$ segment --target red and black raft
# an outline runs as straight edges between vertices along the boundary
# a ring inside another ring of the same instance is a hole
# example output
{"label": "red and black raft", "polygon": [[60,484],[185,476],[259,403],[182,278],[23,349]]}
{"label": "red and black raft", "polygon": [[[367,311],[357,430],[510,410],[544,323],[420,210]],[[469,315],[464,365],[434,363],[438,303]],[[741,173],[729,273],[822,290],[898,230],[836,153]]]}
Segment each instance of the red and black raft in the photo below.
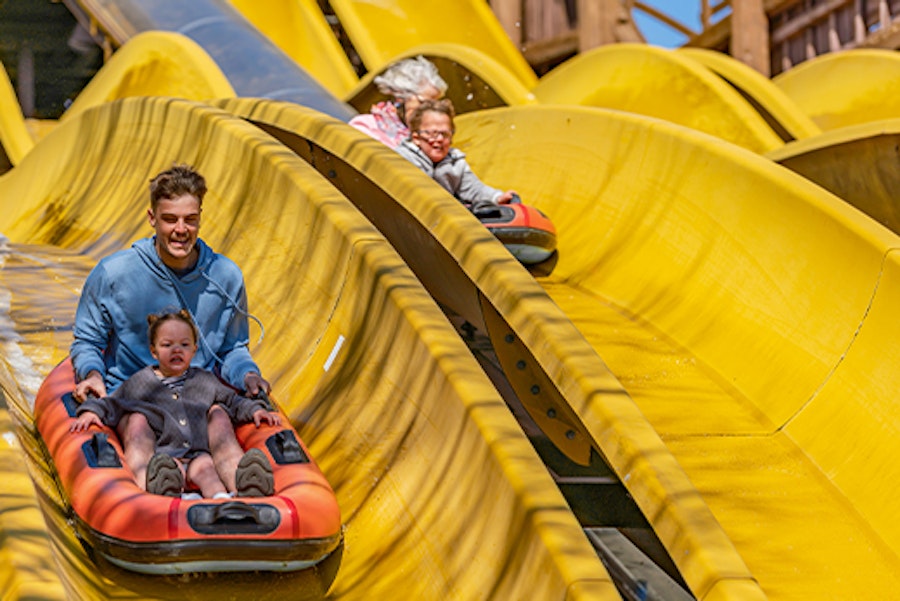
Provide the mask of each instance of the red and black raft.
{"label": "red and black raft", "polygon": [[71,362],[67,359],[55,368],[41,386],[35,402],[35,418],[38,429],[52,458],[61,487],[71,508],[77,534],[97,554],[118,567],[145,574],[169,574],[260,571],[287,572],[312,568],[336,552],[342,544],[341,518],[336,495],[285,415],[280,426],[245,424],[235,430],[243,449],[258,448],[268,455],[274,470],[275,493],[270,497],[189,500],[150,494],[140,489],[125,462],[118,439],[110,428],[93,426],[88,432],[70,433],[69,428],[75,418],[74,377]]}
{"label": "red and black raft", "polygon": [[472,209],[473,213],[520,262],[527,265],[540,263],[548,259],[557,248],[557,235],[554,225],[546,215],[536,208],[529,205],[521,204],[517,197],[509,204],[486,205],[477,206]]}

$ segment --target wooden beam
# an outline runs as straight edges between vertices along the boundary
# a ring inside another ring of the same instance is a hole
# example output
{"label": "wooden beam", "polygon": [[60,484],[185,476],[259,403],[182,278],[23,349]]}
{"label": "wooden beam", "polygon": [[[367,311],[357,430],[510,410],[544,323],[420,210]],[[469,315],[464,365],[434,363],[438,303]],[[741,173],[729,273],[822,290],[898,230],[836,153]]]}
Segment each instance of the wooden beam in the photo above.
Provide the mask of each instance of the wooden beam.
{"label": "wooden beam", "polygon": [[577,4],[579,49],[582,52],[599,46],[616,42],[615,31],[616,20],[621,5],[619,0],[578,0]]}
{"label": "wooden beam", "polygon": [[504,29],[517,48],[521,48],[524,38],[522,30],[523,16],[523,0],[491,0],[490,4],[493,12]]}
{"label": "wooden beam", "polygon": [[854,39],[857,44],[862,43],[865,39],[867,34],[864,13],[864,0],[855,0],[854,5]]}
{"label": "wooden beam", "polygon": [[740,61],[766,76],[770,76],[769,24],[762,0],[732,0],[730,55]]}

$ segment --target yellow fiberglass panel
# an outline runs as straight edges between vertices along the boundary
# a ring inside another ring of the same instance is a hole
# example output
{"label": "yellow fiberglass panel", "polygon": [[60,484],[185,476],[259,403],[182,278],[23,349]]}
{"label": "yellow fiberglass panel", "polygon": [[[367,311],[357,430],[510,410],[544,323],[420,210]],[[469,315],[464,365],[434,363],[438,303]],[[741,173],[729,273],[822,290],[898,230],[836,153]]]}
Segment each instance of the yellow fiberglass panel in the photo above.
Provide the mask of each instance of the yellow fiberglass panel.
{"label": "yellow fiberglass panel", "polygon": [[172,32],[151,31],[136,35],[122,46],[118,50],[91,80],[59,120],[64,121],[78,115],[88,108],[117,99],[134,96],[170,96],[196,100],[234,96],[235,92],[225,76],[216,64],[198,44],[184,35]]}
{"label": "yellow fiberglass panel", "polygon": [[753,107],[734,89],[707,69],[678,52],[640,44],[613,44],[582,53],[559,66],[543,77],[533,91],[541,104],[571,104],[616,109],[658,118],[701,131],[757,152],[764,152],[781,146],[783,142]]}
{"label": "yellow fiberglass panel", "polygon": [[318,4],[315,0],[279,0],[272,2],[261,2],[254,0],[231,0],[231,4],[272,42],[301,66],[320,83],[336,96],[342,97],[359,82],[354,70]]}
{"label": "yellow fiberglass panel", "polygon": [[804,113],[769,79],[754,69],[724,53],[700,48],[681,47],[677,52],[698,62],[708,68],[734,87],[749,100],[771,128],[786,142],[796,139],[801,139],[821,134],[820,128]]}
{"label": "yellow fiberglass panel", "polygon": [[817,467],[824,471],[850,501],[844,512],[860,523],[859,530],[871,539],[873,532],[887,545],[895,558],[900,554],[900,529],[888,500],[894,496],[900,471],[894,458],[900,448],[900,407],[896,401],[898,374],[894,367],[900,356],[896,342],[900,331],[896,317],[896,308],[900,293],[900,251],[893,249],[885,258],[884,269],[867,315],[843,359],[823,387],[792,420],[785,429],[785,433],[804,447]]}
{"label": "yellow fiberglass panel", "polygon": [[[416,56],[423,56],[433,63],[448,86],[445,97],[452,100],[456,114],[501,106],[536,103],[535,96],[509,70],[487,55],[476,49],[455,44],[422,44],[395,57],[393,62]],[[373,80],[385,71],[386,65],[382,70],[369,72],[347,96],[345,100],[360,112],[368,112],[374,103],[389,98],[379,91]]]}
{"label": "yellow fiberglass panel", "polygon": [[[487,329],[499,356],[513,352],[511,342],[519,339],[547,380],[529,394],[547,396],[549,387],[558,392],[565,405],[552,405],[544,415],[528,412],[561,450],[575,457],[582,451],[578,442],[584,437],[609,462],[651,524],[697,598],[736,599],[765,598],[732,545],[671,455],[601,360],[528,272],[455,200],[397,154],[346,125],[302,107],[270,101],[235,99],[222,102],[221,106],[256,123],[296,151],[330,179],[381,230],[437,301],[460,314],[478,330]],[[487,130],[498,136],[498,128],[515,126],[505,118],[508,108],[470,114]],[[553,438],[562,414],[575,416],[571,431]],[[538,177],[542,169],[508,147],[506,151],[526,161]],[[518,354],[516,369],[525,369],[528,362]],[[503,323],[495,338],[491,327]],[[515,373],[506,372],[515,388]],[[519,396],[527,404],[527,393]]]}
{"label": "yellow fiberglass panel", "polygon": [[[897,237],[819,187],[753,153],[662,122],[613,111],[538,106],[509,108],[459,117],[457,141],[484,180],[503,182],[550,216],[559,230],[558,263],[540,282],[613,372],[684,468],[769,599],[857,598],[889,596],[898,584],[898,562],[891,531],[855,510],[860,494],[843,485],[808,442],[792,436],[791,421],[829,383],[864,324],[883,269],[884,255],[899,243]],[[895,443],[884,437],[873,452],[884,457],[892,455]],[[841,416],[851,426],[869,418],[851,409]],[[894,381],[875,377],[881,381],[864,383],[871,392]]]}
{"label": "yellow fiberglass panel", "polygon": [[352,43],[369,71],[382,70],[398,56],[413,47],[428,44],[452,43],[476,49],[491,57],[514,74],[526,88],[531,89],[538,81],[533,70],[505,32],[487,3],[480,0],[457,0],[450,2],[435,0],[332,0],[331,5]]}
{"label": "yellow fiberglass panel", "polygon": [[[197,102],[159,98],[130,98],[98,106],[57,127],[13,170],[0,178],[0,199],[16,198],[0,215],[0,231],[9,237],[16,255],[0,272],[17,306],[10,309],[6,336],[19,338],[17,357],[4,345],[2,384],[16,427],[33,482],[10,477],[0,485],[0,497],[37,494],[46,525],[36,524],[35,542],[47,536],[66,597],[89,600],[125,597],[209,599],[238,596],[256,599],[321,598],[326,577],[313,571],[279,574],[244,574],[168,579],[97,569],[73,534],[43,450],[31,423],[30,406],[38,382],[67,350],[79,287],[91,263],[153,232],[146,220],[148,179],[176,161],[192,164],[206,177],[210,189],[204,201],[203,239],[241,265],[247,285],[250,309],[267,326],[261,342],[251,326],[251,350],[273,387],[273,396],[291,418],[337,494],[345,527],[345,546],[329,598],[485,599],[485,590],[494,598],[616,599],[618,593],[521,429],[436,305],[386,241],[325,178],[274,139],[242,120]],[[60,598],[55,579],[18,571],[45,569],[46,548],[31,551],[23,534],[0,546],[1,552],[22,554],[4,579],[48,582],[36,598]],[[1,523],[5,534],[17,532]]]}
{"label": "yellow fiberglass panel", "polygon": [[34,145],[34,141],[25,124],[25,120],[15,92],[4,67],[0,64],[0,173],[6,169],[19,163]]}
{"label": "yellow fiberglass panel", "polygon": [[900,233],[900,178],[897,167],[900,156],[900,119],[872,122],[836,129],[817,136],[792,142],[766,155],[770,159],[807,178],[838,196],[894,232]]}
{"label": "yellow fiberglass panel", "polygon": [[900,112],[900,57],[896,51],[875,49],[853,49],[820,55],[774,77],[773,82],[806,114],[824,131],[874,121],[896,118]]}

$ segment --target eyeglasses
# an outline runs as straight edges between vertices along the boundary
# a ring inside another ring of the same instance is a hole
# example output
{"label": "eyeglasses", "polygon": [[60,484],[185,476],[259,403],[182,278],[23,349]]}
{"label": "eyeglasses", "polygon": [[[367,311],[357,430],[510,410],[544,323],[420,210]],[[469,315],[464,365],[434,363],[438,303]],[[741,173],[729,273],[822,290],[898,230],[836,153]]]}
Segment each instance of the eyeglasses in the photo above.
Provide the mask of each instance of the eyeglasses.
{"label": "eyeglasses", "polygon": [[445,130],[417,130],[416,134],[427,141],[433,141],[441,139],[451,140],[454,132]]}

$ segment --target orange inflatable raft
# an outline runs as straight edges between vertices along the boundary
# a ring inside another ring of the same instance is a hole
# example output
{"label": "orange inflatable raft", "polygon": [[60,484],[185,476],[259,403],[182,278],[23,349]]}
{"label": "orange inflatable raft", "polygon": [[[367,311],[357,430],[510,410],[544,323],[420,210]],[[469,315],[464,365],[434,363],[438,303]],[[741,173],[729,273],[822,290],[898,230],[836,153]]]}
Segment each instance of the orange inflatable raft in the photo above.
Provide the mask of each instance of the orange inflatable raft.
{"label": "orange inflatable raft", "polygon": [[557,240],[555,227],[547,216],[534,207],[520,203],[517,196],[511,203],[478,207],[473,210],[474,214],[515,257],[523,264],[535,264],[547,260],[556,249]]}
{"label": "orange inflatable raft", "polygon": [[303,570],[315,566],[337,551],[342,544],[341,517],[334,492],[284,415],[280,426],[244,424],[235,429],[243,448],[257,447],[267,454],[274,469],[275,492],[272,497],[188,500],[145,493],[136,485],[132,472],[124,463],[121,447],[112,429],[92,427],[88,432],[70,433],[76,405],[73,398],[74,376],[69,359],[56,367],[40,387],[35,404],[36,425],[55,464],[58,479],[70,505],[77,533],[91,549],[116,566],[144,574],[173,574],[207,572],[274,571],[281,572]]}

